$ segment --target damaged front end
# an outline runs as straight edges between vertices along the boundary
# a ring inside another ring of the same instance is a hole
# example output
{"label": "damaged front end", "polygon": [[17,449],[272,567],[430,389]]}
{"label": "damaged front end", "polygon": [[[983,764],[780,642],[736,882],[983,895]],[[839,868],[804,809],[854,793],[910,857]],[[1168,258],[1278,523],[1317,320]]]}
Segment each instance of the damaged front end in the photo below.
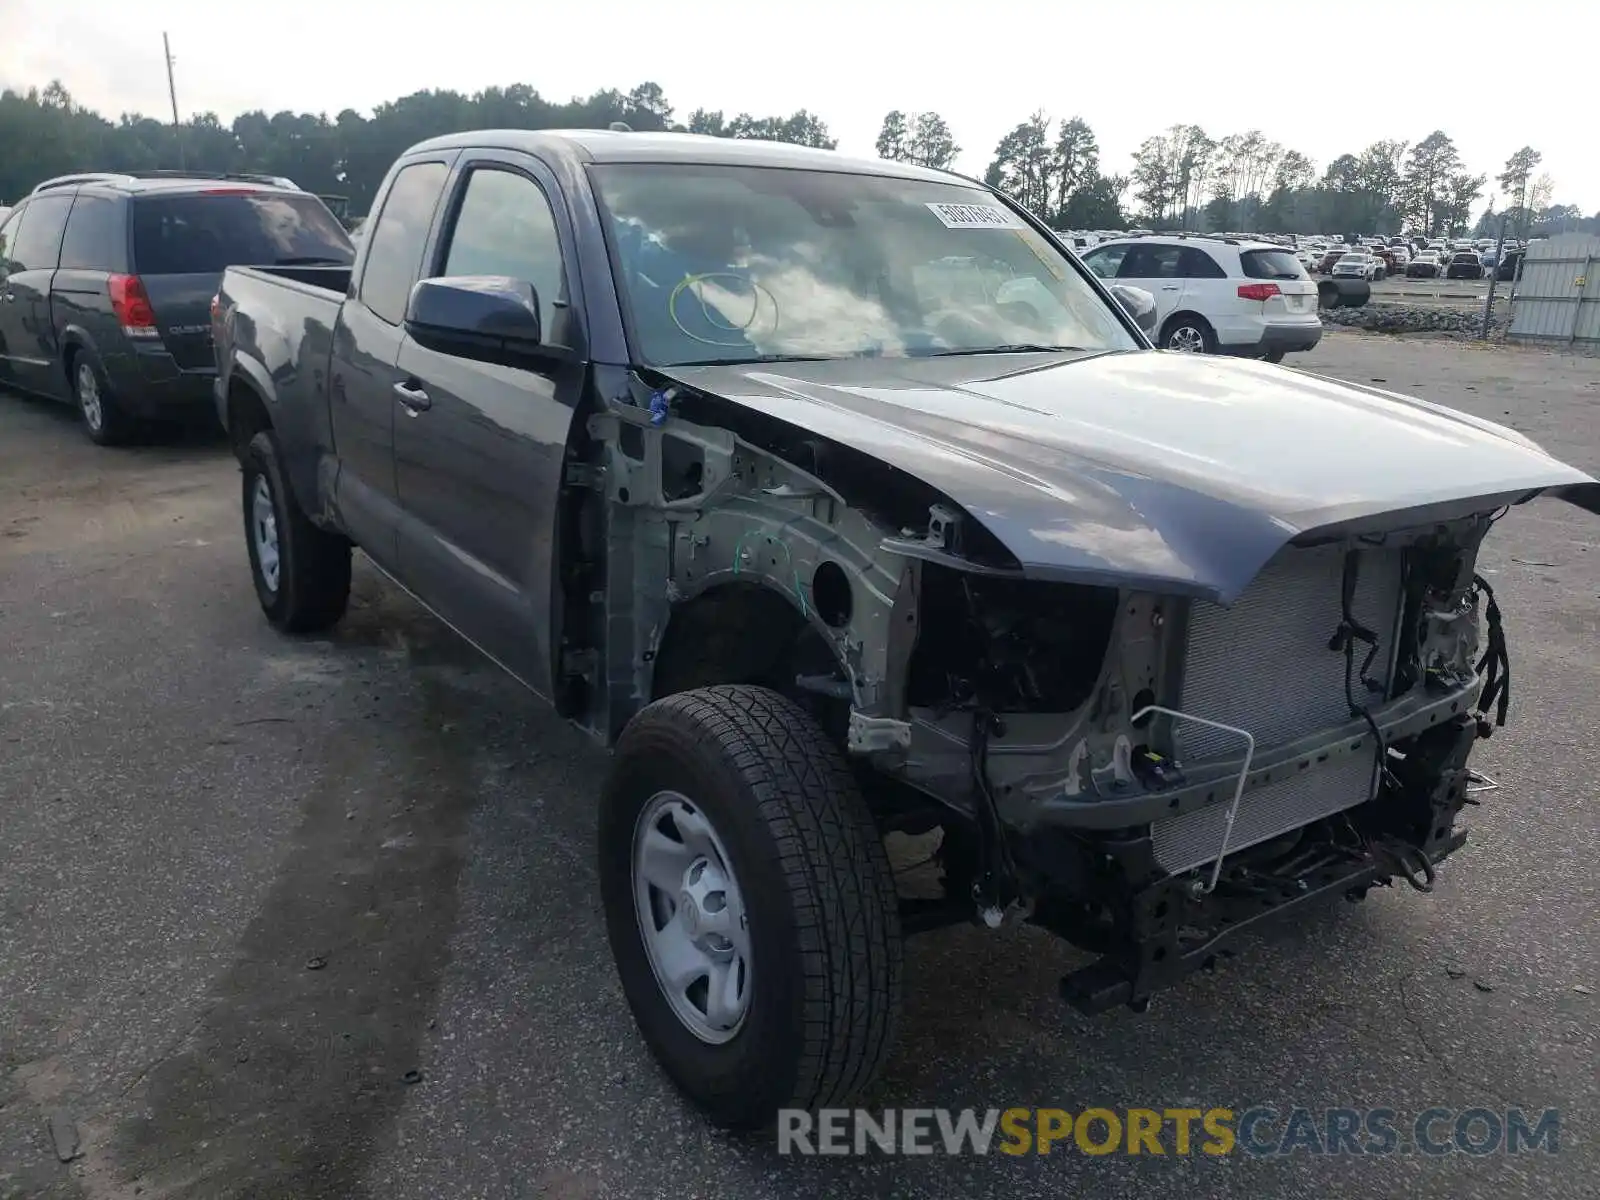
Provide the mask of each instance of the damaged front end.
{"label": "damaged front end", "polygon": [[941,828],[942,896],[904,902],[907,928],[1024,916],[1100,957],[1062,981],[1065,998],[1085,1012],[1145,1003],[1154,991],[1215,960],[1242,929],[1328,894],[1357,897],[1396,880],[1429,891],[1436,865],[1466,841],[1455,819],[1485,782],[1466,765],[1473,743],[1506,719],[1510,667],[1498,607],[1474,564],[1496,509],[1388,529],[1380,518],[1335,534],[1300,533],[1280,549],[1231,603],[1126,585],[1031,578],[983,526],[947,497],[855,449],[693,391],[630,376],[624,398],[588,418],[588,456],[569,465],[567,593],[561,664],[564,708],[609,741],[641,706],[661,695],[718,682],[760,682],[803,700],[853,758],[882,828],[918,834]]}
{"label": "damaged front end", "polygon": [[930,794],[962,795],[980,828],[987,808],[1006,833],[1003,853],[965,855],[979,909],[1015,907],[1101,959],[1063,981],[1065,997],[1085,1011],[1145,1001],[1154,990],[1215,959],[1238,930],[1328,892],[1358,897],[1397,878],[1429,891],[1435,865],[1465,842],[1455,818],[1478,785],[1466,762],[1473,742],[1506,719],[1508,659],[1499,610],[1473,562],[1493,518],[1488,513],[1444,524],[1285,547],[1231,607],[1183,597],[1035,582],[1010,587],[922,568],[922,644],[911,662],[912,737],[893,769]]}

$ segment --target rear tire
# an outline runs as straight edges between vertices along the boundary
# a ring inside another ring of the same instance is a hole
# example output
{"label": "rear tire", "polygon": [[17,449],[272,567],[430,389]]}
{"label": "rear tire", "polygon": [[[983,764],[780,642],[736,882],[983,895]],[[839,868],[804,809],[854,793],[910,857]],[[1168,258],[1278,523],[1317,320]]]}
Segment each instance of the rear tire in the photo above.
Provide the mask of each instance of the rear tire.
{"label": "rear tire", "polygon": [[335,625],[346,611],[351,581],[351,544],[342,536],[320,529],[310,521],[288,488],[275,435],[268,429],[255,434],[242,457],[242,510],[251,571],[259,602],[271,625],[287,633],[321,632]]}
{"label": "rear tire", "polygon": [[1195,314],[1181,314],[1168,321],[1162,332],[1159,344],[1160,348],[1172,351],[1210,354],[1216,352],[1217,344],[1214,330],[1205,319]]}
{"label": "rear tire", "polygon": [[599,828],[600,884],[611,946],[624,992],[645,1042],[676,1086],[714,1121],[730,1129],[770,1125],[779,1109],[842,1106],[872,1081],[891,1050],[899,1008],[902,962],[898,901],[883,842],[843,756],[807,711],[768,688],[722,685],[669,695],[638,712],[621,736],[601,804]]}
{"label": "rear tire", "polygon": [[103,373],[88,350],[78,349],[67,362],[73,401],[89,439],[100,446],[119,446],[131,440],[137,428],[136,422],[126,413],[112,392]]}
{"label": "rear tire", "polygon": [[1263,357],[1263,361],[1274,364],[1281,364],[1284,360],[1286,352],[1282,350],[1276,350],[1266,353]]}

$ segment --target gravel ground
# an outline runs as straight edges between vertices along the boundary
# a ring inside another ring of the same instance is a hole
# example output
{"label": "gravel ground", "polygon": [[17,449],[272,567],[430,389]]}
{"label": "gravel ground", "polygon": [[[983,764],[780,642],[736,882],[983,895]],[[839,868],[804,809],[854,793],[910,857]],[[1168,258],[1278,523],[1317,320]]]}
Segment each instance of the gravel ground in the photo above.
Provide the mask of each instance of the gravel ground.
{"label": "gravel ground", "polygon": [[[1594,729],[1600,725],[1600,567],[1595,518],[1540,500],[1503,520],[1484,553],[1509,621],[1516,686],[1512,727],[1481,748],[1478,765],[1506,785],[1472,813],[1473,837],[1429,897],[1385,892],[1260,938],[1222,969],[1161,996],[1148,1014],[1079,1018],[1056,1000],[1056,980],[1079,956],[1037,931],[950,930],[911,943],[902,1040],[871,1106],[1389,1107],[1411,1115],[1431,1106],[1562,1109],[1560,1154],[1134,1158],[784,1159],[767,1139],[714,1135],[678,1101],[645,1054],[622,1003],[600,925],[590,842],[602,758],[368,570],[358,571],[356,608],[333,638],[289,641],[270,634],[255,607],[237,523],[237,472],[221,447],[204,439],[110,453],[88,445],[63,409],[0,396],[0,1197],[740,1197],[1141,1196],[1593,1197],[1595,1193],[1600,939]],[[1590,470],[1600,469],[1600,380],[1591,361],[1528,351],[1334,333],[1293,365],[1457,406],[1511,424]]]}

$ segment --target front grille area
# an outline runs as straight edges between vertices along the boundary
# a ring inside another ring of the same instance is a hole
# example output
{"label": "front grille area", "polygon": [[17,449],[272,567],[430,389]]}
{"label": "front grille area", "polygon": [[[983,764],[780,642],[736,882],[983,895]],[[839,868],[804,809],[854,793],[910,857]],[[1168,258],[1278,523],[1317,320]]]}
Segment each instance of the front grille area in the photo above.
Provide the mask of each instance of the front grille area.
{"label": "front grille area", "polygon": [[[1372,753],[1348,754],[1320,768],[1311,768],[1246,794],[1242,798],[1227,848],[1230,854],[1358,804],[1371,798],[1375,763]],[[1177,873],[1215,860],[1221,851],[1228,804],[1220,803],[1153,824],[1152,847],[1156,864],[1169,873]]]}
{"label": "front grille area", "polygon": [[[1336,547],[1287,550],[1274,558],[1231,608],[1197,602],[1192,608],[1179,708],[1186,712],[1250,730],[1259,752],[1348,720],[1344,655],[1327,647],[1340,624],[1344,548]],[[1230,853],[1366,801],[1372,794],[1374,763],[1370,753],[1347,756],[1245,794],[1227,847]],[[1379,647],[1368,677],[1386,686],[1394,666],[1395,634],[1402,598],[1402,552],[1375,547],[1363,549],[1352,611],[1356,620],[1378,635]],[[1152,825],[1155,860],[1171,873],[1214,860],[1221,850],[1227,805],[1221,803]],[[1238,736],[1180,721],[1173,729],[1175,757],[1181,762],[1243,753]],[[1367,705],[1379,699],[1355,678],[1356,702]],[[1356,644],[1357,673],[1368,649]]]}

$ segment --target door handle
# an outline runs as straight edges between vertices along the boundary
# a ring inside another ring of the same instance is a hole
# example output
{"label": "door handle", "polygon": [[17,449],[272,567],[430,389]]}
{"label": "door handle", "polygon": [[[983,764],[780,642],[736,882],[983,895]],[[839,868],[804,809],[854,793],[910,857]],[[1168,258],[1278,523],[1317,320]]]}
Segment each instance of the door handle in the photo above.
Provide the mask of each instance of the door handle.
{"label": "door handle", "polygon": [[16,297],[14,292],[8,291],[0,295],[0,297],[3,301],[9,303],[15,301]]}
{"label": "door handle", "polygon": [[393,386],[394,393],[411,416],[431,408],[431,399],[425,390],[419,387],[415,387],[403,382],[396,382]]}
{"label": "door handle", "polygon": [[1176,291],[1181,289],[1181,285],[1162,285],[1162,291]]}

